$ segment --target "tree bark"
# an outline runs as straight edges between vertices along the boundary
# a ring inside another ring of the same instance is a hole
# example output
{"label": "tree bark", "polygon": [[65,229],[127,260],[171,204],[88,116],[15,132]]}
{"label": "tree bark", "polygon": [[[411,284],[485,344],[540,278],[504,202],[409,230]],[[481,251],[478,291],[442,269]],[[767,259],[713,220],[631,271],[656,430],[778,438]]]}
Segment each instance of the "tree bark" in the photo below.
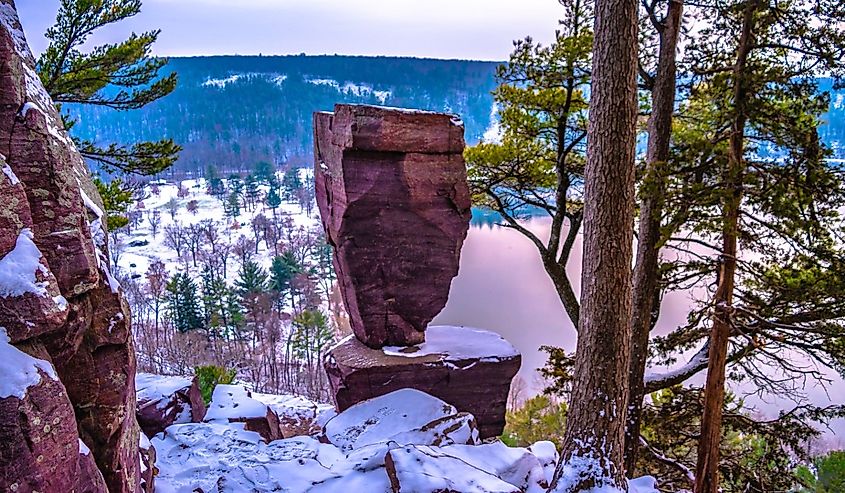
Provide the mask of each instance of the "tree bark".
{"label": "tree bark", "polygon": [[659,32],[658,64],[652,91],[652,112],[648,122],[648,138],[645,175],[640,212],[638,241],[636,259],[633,275],[633,295],[631,325],[632,343],[629,376],[629,400],[625,444],[625,469],[630,474],[635,470],[640,442],[640,432],[643,400],[645,391],[644,376],[648,353],[649,334],[654,324],[659,296],[659,246],[661,242],[660,229],[666,191],[667,162],[669,158],[671,133],[676,87],[676,58],[683,6],[683,0],[669,0],[666,14],[661,24],[656,26]]}
{"label": "tree bark", "polygon": [[729,340],[732,327],[731,316],[737,261],[738,218],[742,199],[744,162],[744,135],[747,118],[746,113],[747,87],[745,83],[747,60],[753,45],[753,35],[754,19],[759,0],[749,0],[746,4],[733,72],[733,103],[734,113],[729,141],[728,160],[724,178],[722,253],[717,287],[714,300],[714,319],[711,331],[707,378],[705,387],[704,408],[698,452],[695,493],[717,493],[719,488],[718,463],[719,465],[722,414],[725,392],[725,379]]}
{"label": "tree bark", "polygon": [[585,178],[584,241],[580,319],[573,392],[571,397],[562,453],[550,490],[559,493],[573,493],[603,486],[627,490],[623,464],[624,430],[628,391],[627,377],[630,357],[631,271],[632,251],[631,229],[633,224],[635,139],[637,112],[637,67],[638,33],[636,0],[598,0],[595,7],[592,81]]}

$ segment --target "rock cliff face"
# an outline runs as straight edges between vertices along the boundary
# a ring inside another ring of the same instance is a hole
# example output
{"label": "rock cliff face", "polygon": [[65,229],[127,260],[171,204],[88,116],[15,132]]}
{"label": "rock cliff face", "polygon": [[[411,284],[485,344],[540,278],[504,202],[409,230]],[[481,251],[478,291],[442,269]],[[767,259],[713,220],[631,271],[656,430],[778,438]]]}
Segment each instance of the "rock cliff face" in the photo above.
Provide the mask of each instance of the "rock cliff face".
{"label": "rock cliff face", "polygon": [[[0,457],[0,491],[28,491],[96,491],[139,492],[138,426],[135,417],[134,358],[128,310],[117,283],[110,275],[102,203],[90,179],[85,163],[68,137],[55,110],[34,69],[35,63],[24,37],[12,0],[0,0],[0,154],[0,322],[0,351],[18,356],[10,359],[36,371],[0,392],[0,439],[5,443],[27,444],[27,450],[4,447]],[[14,379],[21,369],[8,362],[0,367],[0,380]]]}
{"label": "rock cliff face", "polygon": [[338,280],[354,332],[360,341],[372,348],[423,343],[426,325],[445,307],[452,278],[457,275],[461,248],[468,229],[471,213],[463,151],[463,126],[450,115],[355,105],[336,105],[334,113],[317,113],[314,118],[315,138],[315,184],[317,200],[329,241],[334,247]]}

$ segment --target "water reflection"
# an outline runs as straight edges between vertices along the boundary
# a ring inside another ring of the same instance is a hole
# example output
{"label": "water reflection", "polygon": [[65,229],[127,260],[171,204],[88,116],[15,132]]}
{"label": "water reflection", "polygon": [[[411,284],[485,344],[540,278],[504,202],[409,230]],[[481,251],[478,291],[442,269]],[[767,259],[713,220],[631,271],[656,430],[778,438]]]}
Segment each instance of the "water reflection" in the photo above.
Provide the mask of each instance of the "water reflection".
{"label": "water reflection", "polygon": [[[565,313],[551,281],[545,273],[534,245],[518,232],[498,225],[498,216],[474,210],[472,225],[462,251],[460,273],[453,281],[448,304],[432,323],[464,325],[488,329],[500,333],[522,352],[523,360],[520,375],[532,392],[538,392],[543,386],[535,370],[545,364],[545,354],[537,349],[542,345],[556,345],[573,351],[576,344],[575,330]],[[672,293],[664,299],[660,320],[655,332],[663,334],[684,323],[691,299],[687,293]],[[831,373],[836,382],[828,389],[833,401],[821,386],[809,381],[805,392],[815,404],[825,405],[842,403],[839,396],[845,391],[845,381]],[[779,410],[792,408],[793,404],[785,399],[763,401],[754,395],[745,400],[768,416],[775,416]],[[581,258],[580,237],[575,246],[567,269],[575,283],[574,290],[580,292],[579,277]],[[549,218],[534,218],[524,224],[543,239],[548,238],[550,223]],[[838,421],[834,427],[834,433],[845,437],[845,421]],[[703,374],[694,382],[703,384]]]}

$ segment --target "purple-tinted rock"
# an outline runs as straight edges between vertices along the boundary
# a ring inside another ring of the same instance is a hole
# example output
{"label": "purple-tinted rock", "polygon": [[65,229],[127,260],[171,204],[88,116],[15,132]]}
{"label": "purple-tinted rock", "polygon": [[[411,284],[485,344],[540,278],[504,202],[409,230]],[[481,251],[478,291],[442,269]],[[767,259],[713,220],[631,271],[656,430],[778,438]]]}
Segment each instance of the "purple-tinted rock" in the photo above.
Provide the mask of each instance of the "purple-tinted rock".
{"label": "purple-tinted rock", "polygon": [[314,117],[315,137],[315,185],[318,204],[329,242],[334,246],[334,261],[340,288],[355,336],[370,348],[423,343],[427,324],[445,307],[452,278],[457,275],[461,248],[468,229],[471,212],[463,152],[463,127],[452,115],[353,105],[336,105],[334,113],[316,113]]}
{"label": "purple-tinted rock", "polygon": [[[55,468],[32,469],[39,484],[62,486],[34,488],[41,491],[100,491],[103,480],[111,493],[137,493],[139,484],[138,427],[135,417],[134,371],[135,361],[129,322],[129,312],[118,285],[109,272],[107,238],[102,203],[84,161],[63,126],[60,116],[36,73],[34,59],[28,47],[12,0],[0,0],[0,131],[5,137],[0,142],[2,177],[0,181],[0,207],[5,213],[0,221],[0,261],[1,265],[0,324],[8,329],[3,335],[18,347],[38,347],[52,363],[60,383],[49,391],[54,402],[35,403],[33,412],[46,413],[51,423],[58,419],[64,432],[61,452],[77,466],[66,466],[57,458]],[[24,453],[0,456],[0,471],[22,471],[35,466],[24,463],[32,458]],[[0,413],[0,429],[19,427],[10,413]],[[90,448],[89,454],[76,454],[80,440]],[[60,400],[72,406],[70,414],[58,404]],[[45,449],[41,462],[57,451]],[[34,386],[31,398],[38,397],[40,386]],[[20,272],[9,270],[9,265],[21,267]],[[34,433],[34,429],[24,429],[24,436]],[[0,382],[10,376],[0,374]]]}
{"label": "purple-tinted rock", "polygon": [[373,349],[366,346],[353,337],[349,337],[329,352],[325,364],[337,408],[341,412],[359,402],[405,388],[417,389],[436,397],[454,406],[460,411],[471,413],[476,419],[480,436],[486,438],[501,435],[505,422],[506,404],[511,381],[519,369],[522,357],[510,344],[498,335],[487,331],[459,327],[431,326],[427,333],[427,341],[419,346]]}
{"label": "purple-tinted rock", "polygon": [[196,376],[192,378],[188,377],[166,376],[138,373],[136,377],[137,407],[136,413],[139,424],[144,434],[148,437],[152,437],[172,424],[177,424],[193,422],[202,422],[206,413],[206,407],[203,401]]}
{"label": "purple-tinted rock", "polygon": [[7,492],[107,492],[106,485],[90,453],[79,438],[72,405],[48,358],[43,346],[27,343],[21,344],[19,348],[9,343],[4,331],[0,332],[0,434],[0,491]]}

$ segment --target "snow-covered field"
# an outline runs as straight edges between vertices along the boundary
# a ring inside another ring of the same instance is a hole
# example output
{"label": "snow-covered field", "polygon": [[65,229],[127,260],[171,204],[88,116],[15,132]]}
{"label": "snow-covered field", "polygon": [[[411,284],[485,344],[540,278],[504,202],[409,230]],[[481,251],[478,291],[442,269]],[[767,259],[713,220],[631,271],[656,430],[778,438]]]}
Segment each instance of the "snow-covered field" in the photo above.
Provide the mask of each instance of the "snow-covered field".
{"label": "snow-covered field", "polygon": [[[165,228],[177,223],[185,226],[212,219],[217,225],[221,236],[226,243],[234,244],[242,234],[252,239],[251,222],[257,215],[273,218],[273,210],[267,206],[264,197],[268,189],[266,185],[259,186],[259,199],[254,210],[241,207],[239,214],[234,221],[226,217],[223,201],[207,193],[207,186],[204,179],[190,180],[173,183],[158,183],[154,185],[159,193],[153,194],[153,185],[144,188],[145,198],[131,208],[142,213],[140,225],[131,229],[131,234],[118,233],[118,238],[122,245],[112,247],[122,250],[117,262],[117,273],[132,277],[144,277],[152,262],[161,260],[170,274],[187,269],[193,274],[199,273],[191,263],[179,258],[174,250],[165,244]],[[282,205],[275,210],[276,217],[289,217],[293,227],[305,230],[319,226],[320,222],[318,210],[314,207],[310,215],[297,203],[282,200]],[[266,269],[270,265],[272,254],[264,242],[260,242],[254,259]],[[156,236],[152,234],[150,219],[155,210],[160,218]],[[172,198],[179,204],[175,216],[171,216],[168,205]],[[232,282],[237,276],[237,268],[227,269],[227,282]],[[196,214],[186,208],[190,201],[197,201]],[[178,197],[180,186],[188,190],[187,197]]]}

